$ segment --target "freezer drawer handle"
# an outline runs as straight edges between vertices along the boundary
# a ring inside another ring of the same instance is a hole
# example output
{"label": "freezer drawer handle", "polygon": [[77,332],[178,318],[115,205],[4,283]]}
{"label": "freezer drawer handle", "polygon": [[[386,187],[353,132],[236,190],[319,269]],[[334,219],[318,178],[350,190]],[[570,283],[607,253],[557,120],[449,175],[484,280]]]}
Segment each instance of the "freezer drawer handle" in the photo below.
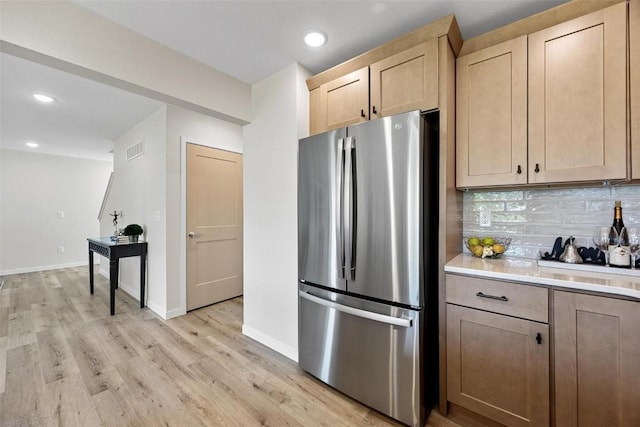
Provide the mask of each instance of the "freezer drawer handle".
{"label": "freezer drawer handle", "polygon": [[395,317],[371,312],[343,305],[317,297],[308,293],[303,291],[299,291],[299,295],[303,298],[320,305],[359,317],[401,327],[412,327],[412,319],[399,318]]}
{"label": "freezer drawer handle", "polygon": [[483,292],[478,292],[477,291],[476,296],[484,298],[493,299],[505,302],[509,302],[509,298],[505,296],[497,296],[481,293]]}

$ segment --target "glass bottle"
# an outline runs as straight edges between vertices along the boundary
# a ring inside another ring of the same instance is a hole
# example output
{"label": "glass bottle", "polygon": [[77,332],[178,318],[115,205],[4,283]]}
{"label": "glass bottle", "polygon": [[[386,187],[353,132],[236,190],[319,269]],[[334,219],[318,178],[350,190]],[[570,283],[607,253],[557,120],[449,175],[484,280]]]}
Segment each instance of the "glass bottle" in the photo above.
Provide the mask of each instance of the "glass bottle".
{"label": "glass bottle", "polygon": [[610,245],[609,250],[610,254],[609,261],[610,266],[624,268],[631,268],[631,263],[628,234],[626,231],[622,217],[622,212],[621,201],[615,201],[614,212],[614,219],[611,227],[612,231],[609,236],[617,235],[617,239],[610,238]]}

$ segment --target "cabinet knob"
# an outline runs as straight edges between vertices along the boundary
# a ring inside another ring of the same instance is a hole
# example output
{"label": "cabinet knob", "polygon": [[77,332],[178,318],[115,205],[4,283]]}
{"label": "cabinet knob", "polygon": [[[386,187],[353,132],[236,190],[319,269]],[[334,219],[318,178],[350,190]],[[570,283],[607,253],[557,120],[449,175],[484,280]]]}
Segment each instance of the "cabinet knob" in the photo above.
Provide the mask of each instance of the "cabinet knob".
{"label": "cabinet knob", "polygon": [[521,165],[518,165],[517,168],[517,174],[521,174],[522,172],[522,170]]}
{"label": "cabinet knob", "polygon": [[541,172],[540,171],[539,165],[540,164],[536,163],[534,171],[537,173]]}
{"label": "cabinet knob", "polygon": [[361,117],[364,118],[366,117],[365,113],[363,109],[361,109]]}
{"label": "cabinet knob", "polygon": [[540,333],[537,333],[536,336],[536,342],[539,344],[543,343],[542,342],[542,337]]}
{"label": "cabinet knob", "polygon": [[378,114],[377,110],[375,106],[373,106],[372,109],[373,114]]}

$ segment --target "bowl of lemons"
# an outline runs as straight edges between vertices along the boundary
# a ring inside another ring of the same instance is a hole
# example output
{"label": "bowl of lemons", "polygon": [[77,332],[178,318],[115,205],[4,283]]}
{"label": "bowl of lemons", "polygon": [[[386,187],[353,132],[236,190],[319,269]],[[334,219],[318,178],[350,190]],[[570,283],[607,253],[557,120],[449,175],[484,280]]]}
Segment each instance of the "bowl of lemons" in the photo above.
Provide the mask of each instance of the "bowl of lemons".
{"label": "bowl of lemons", "polygon": [[487,236],[483,237],[475,236],[464,238],[465,245],[474,256],[482,258],[498,258],[507,250],[511,242],[511,238],[505,237],[495,237]]}

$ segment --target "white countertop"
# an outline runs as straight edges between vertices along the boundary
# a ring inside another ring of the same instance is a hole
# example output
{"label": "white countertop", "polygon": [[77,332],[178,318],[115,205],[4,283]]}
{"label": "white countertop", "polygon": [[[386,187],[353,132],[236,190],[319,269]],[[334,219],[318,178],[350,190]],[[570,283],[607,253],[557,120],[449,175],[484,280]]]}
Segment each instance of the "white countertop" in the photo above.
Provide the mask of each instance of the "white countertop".
{"label": "white countertop", "polygon": [[475,257],[469,254],[462,253],[445,265],[445,272],[466,275],[544,285],[619,295],[634,298],[640,300],[640,270],[636,271],[625,270],[623,274],[615,274],[615,268],[607,267],[602,267],[603,272],[582,271],[571,269],[544,267],[538,266],[537,260],[507,257],[496,259],[484,259]]}

